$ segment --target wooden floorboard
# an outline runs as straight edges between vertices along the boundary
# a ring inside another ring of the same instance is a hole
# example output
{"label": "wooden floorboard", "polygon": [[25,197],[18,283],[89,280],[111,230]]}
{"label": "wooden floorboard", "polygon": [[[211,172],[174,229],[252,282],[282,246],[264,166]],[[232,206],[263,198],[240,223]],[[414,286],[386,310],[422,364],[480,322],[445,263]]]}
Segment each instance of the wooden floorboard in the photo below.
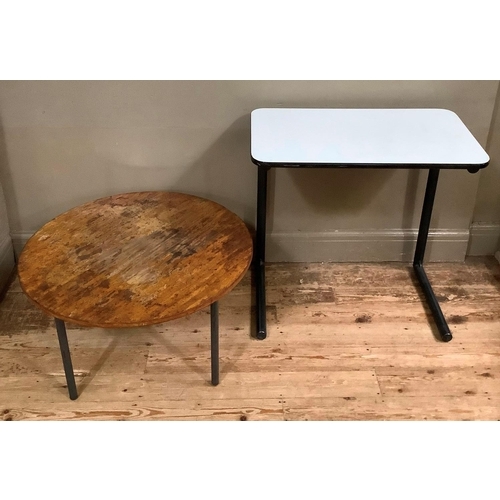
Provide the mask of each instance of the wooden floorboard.
{"label": "wooden floorboard", "polygon": [[14,279],[0,304],[0,420],[406,420],[500,420],[500,267],[493,258],[472,258],[463,263],[431,263],[426,269],[455,338],[449,343],[440,342],[409,265],[393,263],[382,264],[292,263],[269,264],[267,269],[268,337],[264,342],[253,339],[255,307],[250,271],[236,288],[220,301],[220,385],[214,388],[210,383],[210,320],[208,308],[190,316],[152,327],[117,329],[89,328],[68,324],[68,335],[80,398],[69,400],[53,321],[34,307]]}

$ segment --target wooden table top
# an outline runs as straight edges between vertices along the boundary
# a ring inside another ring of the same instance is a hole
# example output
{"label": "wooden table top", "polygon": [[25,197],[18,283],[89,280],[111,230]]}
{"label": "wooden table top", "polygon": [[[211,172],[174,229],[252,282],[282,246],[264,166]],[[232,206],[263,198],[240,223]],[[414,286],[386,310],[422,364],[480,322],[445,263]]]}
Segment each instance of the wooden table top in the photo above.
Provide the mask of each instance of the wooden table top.
{"label": "wooden table top", "polygon": [[126,327],[156,324],[187,315],[205,307],[221,298],[239,282],[249,267],[252,256],[252,239],[243,221],[233,213],[215,202],[187,194],[160,192],[136,192],[107,197],[73,208],[50,221],[29,239],[19,259],[18,272],[22,289],[43,311],[57,318],[86,326],[107,327]]}

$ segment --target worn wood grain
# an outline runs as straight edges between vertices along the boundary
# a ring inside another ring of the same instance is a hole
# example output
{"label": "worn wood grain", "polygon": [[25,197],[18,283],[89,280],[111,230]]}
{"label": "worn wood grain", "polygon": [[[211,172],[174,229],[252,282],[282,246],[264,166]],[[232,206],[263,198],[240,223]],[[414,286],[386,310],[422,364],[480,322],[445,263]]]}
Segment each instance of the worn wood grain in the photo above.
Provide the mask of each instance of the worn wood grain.
{"label": "worn wood grain", "polygon": [[115,327],[148,325],[159,323],[190,314],[218,300],[236,285],[248,269],[252,255],[252,239],[243,221],[234,214],[215,202],[186,194],[159,192],[140,192],[116,195],[91,202],[68,211],[44,225],[27,243],[19,259],[18,271],[21,288],[44,312],[61,319],[88,326]]}
{"label": "worn wood grain", "polygon": [[[469,366],[482,367],[492,367],[496,370],[500,370],[500,353],[497,348],[484,346],[480,353],[475,348],[465,348],[458,344],[441,348],[441,344],[437,345],[435,350],[419,347],[407,347],[395,346],[391,348],[384,347],[332,346],[326,343],[321,343],[285,342],[270,349],[261,343],[233,344],[228,339],[228,345],[221,349],[220,363],[222,371],[237,371],[247,373],[269,371],[289,372],[364,370],[371,370],[375,368],[397,367],[406,368],[424,367],[429,369],[444,367],[448,368]],[[183,373],[192,370],[194,366],[203,366],[209,363],[209,345],[207,341],[196,345],[184,345],[177,350],[175,343],[151,346],[147,360],[146,373]]]}
{"label": "worn wood grain", "polygon": [[473,367],[465,366],[460,368],[434,368],[430,369],[416,368],[376,368],[377,377],[380,385],[382,395],[393,396],[399,394],[418,396],[429,394],[444,396],[464,396],[464,404],[467,404],[467,396],[475,395],[492,396],[500,396],[500,367],[482,366]]}
{"label": "worn wood grain", "polygon": [[73,352],[80,398],[75,401],[68,400],[54,325],[23,294],[18,283],[13,282],[0,308],[0,420],[215,420],[337,420],[500,420],[500,266],[492,259],[475,258],[459,264],[427,264],[455,338],[449,344],[437,341],[427,307],[420,300],[417,285],[409,278],[408,266],[400,264],[269,264],[267,273],[268,291],[273,301],[268,307],[269,336],[265,341],[253,340],[254,302],[251,275],[248,271],[232,292],[221,299],[220,322],[221,384],[214,388],[209,382],[210,353],[209,307],[166,323],[144,327],[118,328],[90,328],[68,323],[68,337]]}
{"label": "worn wood grain", "polygon": [[352,397],[340,398],[289,398],[284,400],[284,420],[309,420],[313,421],[336,420],[437,420],[500,420],[500,397],[472,396],[467,398],[427,395],[418,397],[409,397],[405,396],[395,397],[359,398]]}
{"label": "worn wood grain", "polygon": [[[215,387],[210,384],[208,365],[205,370],[199,368],[188,373],[172,373],[167,377],[146,375],[142,376],[123,374],[117,377],[102,374],[98,374],[93,377],[90,384],[85,380],[86,374],[77,372],[77,387],[80,393],[78,400],[83,402],[136,401],[145,398],[150,401],[220,399],[231,399],[236,394],[242,399],[264,399],[281,398],[285,393],[295,397],[316,396],[324,394],[330,396],[373,396],[380,393],[374,371],[284,372],[243,373],[239,372],[220,373],[221,384]],[[0,377],[0,404],[7,404],[15,402],[38,402],[42,401],[63,402],[66,394],[64,374],[61,370],[52,375]]]}
{"label": "worn wood grain", "polygon": [[[148,358],[149,347],[145,345],[139,346],[122,346],[114,339],[105,346],[99,348],[93,347],[77,347],[72,349],[72,361],[75,374],[88,376],[96,373],[105,374],[124,374],[132,372],[140,374],[145,372]],[[0,349],[0,377],[27,375],[46,375],[62,374],[61,357],[59,347],[41,347],[6,349]]]}
{"label": "worn wood grain", "polygon": [[65,403],[55,403],[48,407],[44,405],[35,405],[30,408],[12,405],[8,408],[0,408],[0,421],[9,419],[14,420],[125,420],[217,420],[259,421],[264,420],[284,420],[283,402],[278,399],[227,399],[225,400],[177,401],[135,402],[123,402],[101,403],[97,409],[94,402],[86,403],[79,403],[70,406]]}

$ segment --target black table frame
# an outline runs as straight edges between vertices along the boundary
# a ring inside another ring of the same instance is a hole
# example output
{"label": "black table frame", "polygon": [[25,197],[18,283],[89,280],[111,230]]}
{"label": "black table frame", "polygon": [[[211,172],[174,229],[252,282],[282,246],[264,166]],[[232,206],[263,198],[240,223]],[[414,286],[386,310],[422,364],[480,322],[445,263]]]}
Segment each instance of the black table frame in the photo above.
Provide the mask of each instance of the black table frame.
{"label": "black table frame", "polygon": [[[58,318],[54,318],[63,364],[67,385],[70,400],[76,400],[78,396],[74,373],[66,331],[65,321]],[[211,383],[216,387],[219,383],[219,307],[218,300],[210,305],[211,327]]]}
{"label": "black table frame", "polygon": [[466,169],[471,173],[476,173],[482,168],[486,167],[488,163],[481,165],[417,165],[392,165],[372,164],[364,165],[350,164],[346,165],[330,164],[308,164],[264,163],[252,158],[252,162],[258,166],[257,208],[255,254],[254,266],[256,286],[256,339],[263,340],[267,337],[266,314],[265,266],[266,229],[268,180],[268,173],[271,168],[370,168],[425,169],[429,170],[413,263],[413,268],[418,281],[425,296],[441,338],[445,342],[452,340],[452,334],[424,269],[423,262],[439,174],[441,169]]}

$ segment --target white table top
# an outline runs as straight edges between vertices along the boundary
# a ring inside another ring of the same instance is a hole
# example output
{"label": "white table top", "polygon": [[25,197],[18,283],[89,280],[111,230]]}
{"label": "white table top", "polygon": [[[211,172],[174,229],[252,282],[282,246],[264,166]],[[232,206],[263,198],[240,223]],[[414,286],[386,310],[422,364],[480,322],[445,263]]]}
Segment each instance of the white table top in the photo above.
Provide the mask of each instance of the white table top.
{"label": "white table top", "polygon": [[254,110],[251,114],[251,154],[253,162],[281,166],[296,166],[306,164],[353,166],[423,167],[430,165],[452,168],[483,167],[489,163],[489,157],[482,147],[455,113],[444,109],[331,109],[264,108]]}

